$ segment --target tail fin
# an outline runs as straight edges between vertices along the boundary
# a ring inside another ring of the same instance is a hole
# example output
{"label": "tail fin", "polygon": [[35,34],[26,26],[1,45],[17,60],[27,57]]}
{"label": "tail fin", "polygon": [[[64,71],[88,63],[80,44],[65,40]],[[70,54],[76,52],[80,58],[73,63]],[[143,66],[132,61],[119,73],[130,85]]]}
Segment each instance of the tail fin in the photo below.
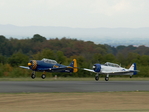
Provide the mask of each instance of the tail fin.
{"label": "tail fin", "polygon": [[137,73],[137,68],[136,63],[133,63],[129,69],[129,70],[133,70],[134,71],[133,74],[134,75],[138,74]]}
{"label": "tail fin", "polygon": [[77,61],[78,60],[74,59],[73,60],[70,64],[69,66],[73,67],[73,71],[75,74],[78,70],[77,65]]}

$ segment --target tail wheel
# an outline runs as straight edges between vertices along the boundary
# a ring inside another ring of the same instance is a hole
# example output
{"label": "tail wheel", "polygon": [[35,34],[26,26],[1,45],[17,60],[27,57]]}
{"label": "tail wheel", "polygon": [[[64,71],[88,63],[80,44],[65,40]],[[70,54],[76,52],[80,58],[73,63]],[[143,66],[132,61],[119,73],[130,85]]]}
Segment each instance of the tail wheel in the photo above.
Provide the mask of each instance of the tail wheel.
{"label": "tail wheel", "polygon": [[43,73],[41,76],[42,79],[45,79],[46,77],[45,73],[44,75]]}
{"label": "tail wheel", "polygon": [[98,81],[99,80],[99,76],[95,76],[95,80]]}

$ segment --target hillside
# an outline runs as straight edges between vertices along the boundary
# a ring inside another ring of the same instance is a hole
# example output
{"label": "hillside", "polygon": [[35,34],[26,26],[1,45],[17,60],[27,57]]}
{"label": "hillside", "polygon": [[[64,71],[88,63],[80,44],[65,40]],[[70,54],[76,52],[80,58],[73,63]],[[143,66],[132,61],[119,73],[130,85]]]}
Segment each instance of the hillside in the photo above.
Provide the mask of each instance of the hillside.
{"label": "hillside", "polygon": [[7,38],[12,37],[16,38],[20,38],[20,39],[28,37],[30,38],[35,34],[39,34],[47,38],[47,39],[51,38],[55,38],[58,37],[59,39],[64,37],[69,38],[77,38],[78,40],[91,41],[92,41],[98,44],[100,43],[103,44],[108,44],[113,46],[124,45],[144,45],[149,46],[149,43],[146,41],[149,41],[149,27],[143,28],[78,28],[62,27],[44,26],[23,26],[5,25],[0,25],[0,35],[3,35],[7,37]]}
{"label": "hillside", "polygon": [[[32,38],[26,38],[22,39],[10,38],[9,39],[4,36],[0,36],[0,77],[8,76],[13,77],[17,77],[21,76],[25,77],[29,75],[29,71],[25,71],[18,68],[18,66],[22,65],[26,66],[29,60],[33,59],[37,60],[41,60],[42,58],[46,58],[53,59],[60,63],[67,65],[71,62],[73,58],[76,58],[78,62],[78,66],[81,68],[92,68],[93,64],[97,63],[101,63],[102,64],[106,62],[111,62],[120,64],[124,67],[128,68],[133,62],[137,63],[138,67],[138,68],[141,72],[141,75],[136,75],[139,76],[144,76],[148,77],[149,75],[149,68],[148,70],[149,62],[149,47],[143,46],[136,47],[131,45],[127,46],[122,46],[112,47],[108,45],[96,44],[94,42],[90,41],[85,41],[69,38],[60,38],[62,39],[54,38],[48,39],[38,34],[34,34]],[[86,77],[92,75],[88,72],[79,70],[81,71],[75,74],[75,77]],[[63,76],[65,74],[59,74],[57,75]]]}

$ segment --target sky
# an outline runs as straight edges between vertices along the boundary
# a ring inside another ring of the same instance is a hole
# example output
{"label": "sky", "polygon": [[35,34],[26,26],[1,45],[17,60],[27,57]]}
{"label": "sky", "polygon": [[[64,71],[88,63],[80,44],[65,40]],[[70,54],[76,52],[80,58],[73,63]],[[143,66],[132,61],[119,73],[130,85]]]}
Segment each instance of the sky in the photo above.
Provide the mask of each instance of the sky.
{"label": "sky", "polygon": [[0,0],[0,24],[4,25],[6,24],[10,24],[18,26],[59,26],[63,27],[82,28],[97,28],[101,27],[116,28],[120,27],[131,28],[149,27],[149,0]]}

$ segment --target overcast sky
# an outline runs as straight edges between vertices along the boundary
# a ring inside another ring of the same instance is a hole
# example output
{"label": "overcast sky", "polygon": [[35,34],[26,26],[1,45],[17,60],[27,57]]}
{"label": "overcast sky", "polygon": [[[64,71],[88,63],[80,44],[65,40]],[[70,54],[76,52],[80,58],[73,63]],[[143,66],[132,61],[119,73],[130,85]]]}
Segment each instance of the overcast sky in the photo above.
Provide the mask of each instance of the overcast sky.
{"label": "overcast sky", "polygon": [[106,27],[110,28],[125,27],[130,28],[149,27],[149,0],[0,0],[0,24],[4,25],[5,24],[10,24],[20,26],[60,26],[76,28],[93,28]]}

